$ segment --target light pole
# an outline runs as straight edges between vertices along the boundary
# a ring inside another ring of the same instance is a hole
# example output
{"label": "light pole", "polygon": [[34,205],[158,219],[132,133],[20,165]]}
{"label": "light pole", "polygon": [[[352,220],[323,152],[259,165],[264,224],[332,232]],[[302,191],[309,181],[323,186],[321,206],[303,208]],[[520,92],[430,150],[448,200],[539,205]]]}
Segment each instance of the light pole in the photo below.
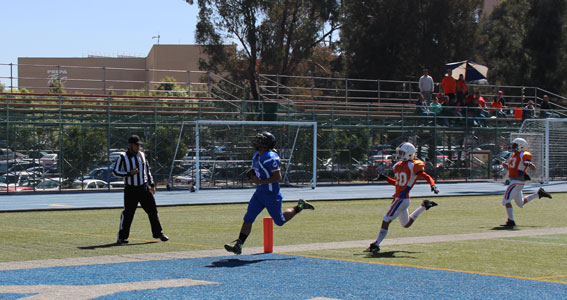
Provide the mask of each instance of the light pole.
{"label": "light pole", "polygon": [[157,39],[157,43],[159,46],[160,40],[160,35],[159,32],[157,36],[153,36],[152,39]]}

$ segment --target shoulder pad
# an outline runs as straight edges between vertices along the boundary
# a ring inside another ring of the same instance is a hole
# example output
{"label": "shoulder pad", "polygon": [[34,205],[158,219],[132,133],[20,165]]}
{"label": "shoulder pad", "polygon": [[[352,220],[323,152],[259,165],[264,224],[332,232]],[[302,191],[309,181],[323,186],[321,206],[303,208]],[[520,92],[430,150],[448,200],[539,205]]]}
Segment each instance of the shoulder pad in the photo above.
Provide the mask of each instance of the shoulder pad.
{"label": "shoulder pad", "polygon": [[414,167],[413,169],[414,173],[416,173],[420,171],[424,171],[425,169],[425,165],[423,161],[419,160],[414,160],[413,163],[414,163]]}

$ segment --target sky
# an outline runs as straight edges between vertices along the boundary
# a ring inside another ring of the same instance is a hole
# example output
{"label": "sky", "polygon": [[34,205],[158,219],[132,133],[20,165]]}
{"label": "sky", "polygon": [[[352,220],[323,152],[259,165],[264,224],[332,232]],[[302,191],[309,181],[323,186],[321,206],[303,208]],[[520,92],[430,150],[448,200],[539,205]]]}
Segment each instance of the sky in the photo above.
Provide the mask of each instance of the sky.
{"label": "sky", "polygon": [[[19,57],[86,57],[90,55],[103,55],[107,56],[126,55],[145,57],[149,52],[153,44],[157,44],[157,39],[151,38],[160,34],[159,44],[194,44],[194,34],[197,21],[198,9],[196,4],[190,5],[182,0],[109,0],[86,1],[78,0],[1,0],[2,15],[0,20],[3,36],[0,48],[0,77],[10,77],[10,67],[1,64],[17,63]],[[9,85],[9,79],[0,78],[0,80],[5,86]],[[14,70],[14,77],[18,73]]]}

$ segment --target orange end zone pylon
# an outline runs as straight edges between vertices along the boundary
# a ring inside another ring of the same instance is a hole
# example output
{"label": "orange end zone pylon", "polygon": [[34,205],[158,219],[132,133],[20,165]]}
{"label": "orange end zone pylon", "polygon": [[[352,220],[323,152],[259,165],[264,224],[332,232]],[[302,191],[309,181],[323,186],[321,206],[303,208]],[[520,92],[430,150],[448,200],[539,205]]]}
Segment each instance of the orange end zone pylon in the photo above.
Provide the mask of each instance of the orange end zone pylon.
{"label": "orange end zone pylon", "polygon": [[264,231],[264,253],[272,253],[273,251],[273,221],[271,217],[266,217],[263,219]]}

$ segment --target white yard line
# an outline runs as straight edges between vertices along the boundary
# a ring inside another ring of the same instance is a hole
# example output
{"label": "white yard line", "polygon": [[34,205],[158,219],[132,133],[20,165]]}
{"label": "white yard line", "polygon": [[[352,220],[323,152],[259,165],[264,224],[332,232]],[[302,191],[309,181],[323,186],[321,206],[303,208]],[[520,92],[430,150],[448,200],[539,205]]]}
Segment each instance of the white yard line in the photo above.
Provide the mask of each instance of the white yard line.
{"label": "white yard line", "polygon": [[[77,258],[59,259],[6,262],[0,263],[0,271],[56,267],[90,265],[147,261],[153,261],[207,257],[230,256],[231,254],[222,249],[214,249],[210,250],[189,251],[175,252],[153,253],[88,257]],[[550,228],[531,230],[521,230],[513,231],[505,230],[492,232],[448,235],[426,236],[385,239],[381,245],[394,245],[447,242],[515,237],[557,234],[567,234],[567,227]],[[369,240],[351,241],[338,242],[305,244],[281,246],[275,246],[274,251],[278,253],[323,250],[353,248],[366,248],[371,241]],[[244,248],[244,254],[252,254],[263,253],[263,247],[252,247],[248,248]]]}

